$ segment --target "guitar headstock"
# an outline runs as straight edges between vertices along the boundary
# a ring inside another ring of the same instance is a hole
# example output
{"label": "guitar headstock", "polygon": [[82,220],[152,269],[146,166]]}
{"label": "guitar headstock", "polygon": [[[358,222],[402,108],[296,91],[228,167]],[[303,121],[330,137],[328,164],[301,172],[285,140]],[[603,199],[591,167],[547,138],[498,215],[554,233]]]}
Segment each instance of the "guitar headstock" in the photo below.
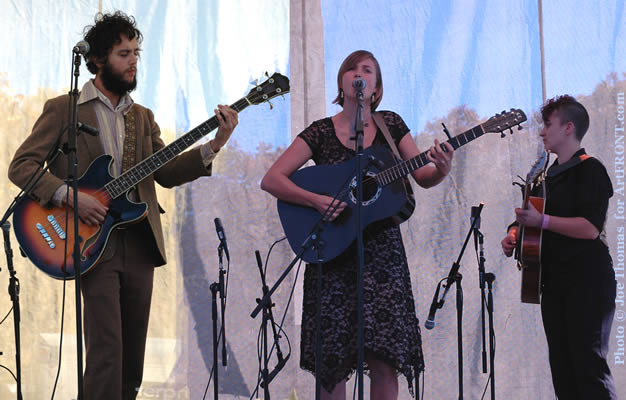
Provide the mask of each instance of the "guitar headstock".
{"label": "guitar headstock", "polygon": [[517,125],[519,131],[523,128],[519,125],[527,120],[525,113],[520,109],[512,109],[509,111],[504,111],[492,117],[481,125],[485,133],[492,132],[500,132],[502,137],[504,137],[504,131],[508,129],[513,134],[512,128]]}
{"label": "guitar headstock", "polygon": [[535,181],[543,172],[547,166],[548,154],[546,151],[542,151],[541,155],[539,157],[535,162],[531,168],[531,169],[527,175],[526,179],[526,183],[529,184]]}
{"label": "guitar headstock", "polygon": [[245,98],[249,103],[257,105],[266,102],[275,97],[288,93],[290,89],[289,84],[289,79],[283,75],[275,73],[259,85],[258,83],[248,94]]}

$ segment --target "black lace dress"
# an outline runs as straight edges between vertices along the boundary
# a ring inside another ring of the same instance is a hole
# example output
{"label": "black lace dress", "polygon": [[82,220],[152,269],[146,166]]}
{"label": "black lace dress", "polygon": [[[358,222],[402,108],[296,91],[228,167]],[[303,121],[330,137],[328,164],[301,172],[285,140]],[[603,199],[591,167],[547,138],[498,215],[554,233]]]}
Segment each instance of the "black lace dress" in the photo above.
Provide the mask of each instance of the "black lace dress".
{"label": "black lace dress", "polygon": [[[364,231],[365,258],[364,275],[364,349],[365,357],[384,361],[406,377],[411,393],[414,379],[423,369],[424,365],[419,324],[416,314],[408,266],[399,226],[388,219],[371,224]],[[356,245],[352,244],[342,255],[324,264],[322,278],[322,355],[321,384],[329,392],[342,380],[350,377],[355,370],[357,354],[356,271],[357,266]],[[336,136],[333,124],[329,117],[313,123],[298,136],[310,146],[315,164],[338,164],[349,160],[355,156],[354,150],[345,147]],[[304,293],[301,338],[301,368],[315,373],[315,348],[317,269],[316,265],[307,265],[304,278]],[[382,115],[396,144],[410,131],[399,115],[389,111],[383,111]],[[374,141],[375,145],[388,146],[379,128]]]}

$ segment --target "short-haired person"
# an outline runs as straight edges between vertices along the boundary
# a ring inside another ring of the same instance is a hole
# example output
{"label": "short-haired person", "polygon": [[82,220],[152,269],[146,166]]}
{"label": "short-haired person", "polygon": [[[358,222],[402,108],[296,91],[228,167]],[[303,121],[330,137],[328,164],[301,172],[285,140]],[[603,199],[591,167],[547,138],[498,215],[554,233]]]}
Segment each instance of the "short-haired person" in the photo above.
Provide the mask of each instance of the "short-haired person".
{"label": "short-haired person", "polygon": [[[210,174],[212,159],[229,138],[238,122],[237,112],[219,104],[215,112],[220,125],[213,140],[179,155],[139,183],[131,193],[132,199],[148,203],[148,215],[142,222],[113,230],[99,264],[81,277],[84,308],[84,333],[86,348],[86,366],[84,374],[84,394],[88,400],[136,399],[141,383],[153,281],[154,267],[166,264],[165,248],[155,184],[170,188]],[[97,14],[94,25],[86,27],[84,38],[91,48],[85,56],[89,71],[96,75],[83,86],[78,101],[78,121],[98,127],[100,133],[99,138],[83,134],[78,137],[78,175],[82,175],[93,160],[104,153],[113,156],[112,175],[118,177],[124,167],[132,166],[165,147],[152,112],[133,101],[129,94],[135,87],[142,35],[133,18],[118,11],[110,14]],[[46,101],[44,108],[31,133],[18,149],[9,167],[9,178],[22,189],[55,143],[67,141],[67,126],[68,94]],[[73,191],[66,197],[67,157],[59,157],[34,188],[33,197],[42,205],[73,206]],[[79,216],[88,225],[101,225],[107,213],[107,207],[87,193],[78,192]]]}
{"label": "short-haired person", "polygon": [[[410,386],[424,368],[419,322],[416,316],[409,271],[399,226],[389,218],[370,224],[364,231],[364,355],[371,382],[371,399],[396,399],[398,394],[398,374],[405,375]],[[382,99],[383,89],[382,74],[377,60],[370,52],[361,50],[352,53],[343,61],[337,76],[338,94],[335,102],[342,106],[342,111],[333,116],[316,121],[298,135],[290,146],[269,169],[261,183],[262,188],[282,200],[311,207],[323,214],[332,201],[333,197],[304,190],[290,180],[289,176],[311,158],[317,164],[338,164],[354,158],[353,124],[357,110],[357,94],[352,82],[361,77],[366,83],[363,93],[364,148],[376,145],[389,147],[381,130],[371,117]],[[322,354],[321,379],[323,399],[346,399],[346,379],[355,371],[357,358],[356,289],[357,249],[353,244],[339,256],[323,265],[321,302],[322,328]],[[301,343],[301,368],[315,372],[316,292],[317,267],[308,264],[305,271]],[[446,142],[447,153],[443,151],[437,140],[427,156],[434,164],[415,170],[412,175],[422,187],[432,187],[441,182],[450,171],[454,149]],[[415,158],[420,152],[400,115],[390,111],[379,111],[403,159]],[[335,219],[347,206],[343,201],[329,219]]]}
{"label": "short-haired person", "polygon": [[545,197],[545,211],[542,215],[530,204],[528,210],[515,208],[516,220],[501,243],[505,255],[511,256],[516,246],[519,224],[543,229],[541,249],[542,281],[541,311],[548,344],[549,358],[555,392],[559,399],[617,399],[613,378],[606,359],[612,322],[615,310],[616,282],[610,254],[605,239],[604,230],[609,202],[613,194],[612,184],[605,168],[600,161],[587,155],[580,143],[589,126],[589,117],[585,107],[569,95],[563,95],[547,101],[541,111],[544,126],[540,134],[546,151],[556,154],[558,159],[547,169],[545,181],[546,193],[533,193]]}

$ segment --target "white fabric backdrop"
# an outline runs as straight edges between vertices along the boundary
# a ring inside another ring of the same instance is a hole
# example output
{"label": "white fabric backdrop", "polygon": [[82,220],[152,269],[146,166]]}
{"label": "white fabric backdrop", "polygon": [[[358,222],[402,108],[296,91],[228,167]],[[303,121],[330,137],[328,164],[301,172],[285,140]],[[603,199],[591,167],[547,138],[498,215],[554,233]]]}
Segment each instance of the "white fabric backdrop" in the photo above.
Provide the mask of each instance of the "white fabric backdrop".
{"label": "white fabric backdrop", "polygon": [[[519,275],[512,262],[501,255],[498,244],[520,196],[510,181],[526,173],[540,149],[533,115],[543,101],[538,2],[519,0],[398,1],[379,2],[370,0],[190,1],[102,1],[102,10],[121,9],[135,16],[145,37],[135,100],[153,109],[167,142],[208,118],[215,104],[235,102],[263,72],[277,71],[291,77],[292,92],[283,100],[243,110],[233,142],[219,155],[214,176],[177,189],[159,191],[167,234],[169,265],[157,270],[144,382],[139,398],[202,398],[212,363],[212,347],[209,285],[217,279],[217,244],[212,219],[220,216],[227,232],[232,259],[226,327],[230,366],[219,371],[222,398],[248,398],[255,388],[257,365],[255,346],[260,319],[249,319],[261,289],[253,251],[260,249],[264,259],[272,242],[282,237],[274,200],[257,188],[262,175],[284,146],[311,121],[339,111],[331,102],[336,94],[336,73],[342,60],[354,49],[370,49],[379,59],[383,72],[386,93],[380,108],[394,110],[403,116],[423,150],[442,135],[440,121],[456,135],[506,108],[522,108],[530,118],[524,130],[501,140],[496,134],[481,138],[457,152],[451,177],[433,190],[419,190],[416,213],[403,227],[419,319],[424,320],[437,280],[444,276],[457,256],[469,225],[469,207],[484,201],[483,226],[487,270],[495,273],[496,386],[498,398],[552,399],[545,343],[538,307],[519,303]],[[623,268],[623,210],[616,206],[623,197],[623,131],[626,60],[626,17],[623,1],[557,1],[543,2],[546,96],[568,93],[576,96],[589,108],[593,123],[583,144],[613,172],[616,195],[612,201],[607,231],[616,268]],[[28,133],[45,100],[68,90],[71,48],[100,7],[96,1],[63,2],[0,0],[0,33],[6,44],[0,48],[0,166],[5,172],[14,150]],[[44,398],[52,392],[58,359],[63,288],[16,255],[15,262],[22,289],[22,371],[24,398]],[[437,316],[437,328],[422,332],[426,357],[425,398],[456,398],[456,330],[453,293]],[[462,261],[465,294],[464,323],[465,398],[480,398],[488,376],[480,371],[480,321],[475,254],[468,248]],[[285,329],[293,350],[290,361],[271,386],[274,397],[313,398],[313,376],[298,369],[300,288],[290,309],[285,310],[295,269],[274,297],[277,317],[286,312]],[[75,397],[75,350],[72,285],[67,286],[62,370],[56,398]],[[623,345],[624,303],[618,303],[610,359],[621,397],[626,395]],[[10,318],[0,326],[0,364],[15,370],[12,322]],[[283,241],[275,247],[269,262],[268,282],[273,283],[293,256]],[[0,203],[4,209],[18,191],[3,174]],[[9,373],[0,373],[0,398],[12,398],[15,387]],[[8,295],[0,297],[0,315],[10,309]],[[400,398],[409,398],[405,380],[400,379]],[[1,263],[0,281],[8,282],[8,271]],[[81,83],[90,76],[83,67]],[[289,348],[283,335],[283,352]]]}

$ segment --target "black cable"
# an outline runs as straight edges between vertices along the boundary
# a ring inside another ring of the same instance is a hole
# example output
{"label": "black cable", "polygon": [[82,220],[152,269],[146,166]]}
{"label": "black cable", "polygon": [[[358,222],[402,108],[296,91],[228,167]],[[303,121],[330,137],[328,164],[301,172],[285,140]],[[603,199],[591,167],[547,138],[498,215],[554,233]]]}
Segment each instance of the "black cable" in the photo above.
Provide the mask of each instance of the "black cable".
{"label": "black cable", "polygon": [[13,372],[7,367],[3,365],[0,364],[0,368],[2,368],[8,371],[12,376],[17,383],[17,379]]}
{"label": "black cable", "polygon": [[0,325],[6,320],[13,310],[13,305],[11,308],[5,316],[0,322]]}
{"label": "black cable", "polygon": [[[263,367],[261,338],[262,332],[262,327],[260,327],[257,336],[257,344],[258,370],[257,382],[255,388],[255,389],[251,395],[250,400],[251,400],[255,397],[259,390],[260,383],[262,379],[262,373]],[[276,326],[285,338],[287,340],[288,350],[288,355],[291,356],[292,348],[291,343],[286,333],[278,324],[274,323],[274,326]]]}
{"label": "black cable", "polygon": [[[424,400],[425,381],[425,371],[422,371],[422,378],[421,395],[421,399]],[[416,395],[420,396],[417,394],[416,394]]]}
{"label": "black cable", "polygon": [[[62,306],[61,324],[59,344],[59,357],[57,373],[56,375],[52,393],[51,400],[53,400],[59,380],[62,362],[62,347],[63,343],[65,303],[67,279],[63,279]],[[66,188],[65,225],[67,228],[69,225],[69,185],[65,185]],[[64,261],[63,265],[67,267],[68,240],[64,240]],[[74,269],[81,267],[74,265]],[[67,271],[62,271],[65,273]]]}
{"label": "black cable", "polygon": [[[282,332],[288,343],[289,351],[285,359],[289,358],[291,355],[292,349],[290,341],[283,327],[295,289],[295,283],[297,281],[302,264],[302,260],[299,261],[294,280],[287,302],[287,305],[285,309],[279,325],[275,323],[273,325],[278,327],[279,332]],[[283,237],[272,244],[269,249],[266,257],[264,273],[266,273],[270,255],[275,245],[285,240],[287,237]],[[259,361],[259,370],[256,387],[250,398],[252,400],[255,396],[258,390],[262,377],[261,370],[262,370],[261,361]],[[269,352],[268,359],[272,355],[276,345],[274,342]],[[260,349],[260,332],[257,338],[257,349]]]}
{"label": "black cable", "polygon": [[488,377],[487,381],[485,385],[483,393],[481,397],[481,400],[484,399],[486,392],[486,391],[489,386],[489,384],[491,380],[491,373]]}
{"label": "black cable", "polygon": [[58,367],[56,376],[51,397],[51,400],[53,400],[58,382],[60,374],[62,361],[62,355],[63,335],[64,329],[63,331],[64,321],[65,304],[66,290],[66,279],[63,282],[62,304],[61,325],[61,329],[59,345],[59,356]]}

